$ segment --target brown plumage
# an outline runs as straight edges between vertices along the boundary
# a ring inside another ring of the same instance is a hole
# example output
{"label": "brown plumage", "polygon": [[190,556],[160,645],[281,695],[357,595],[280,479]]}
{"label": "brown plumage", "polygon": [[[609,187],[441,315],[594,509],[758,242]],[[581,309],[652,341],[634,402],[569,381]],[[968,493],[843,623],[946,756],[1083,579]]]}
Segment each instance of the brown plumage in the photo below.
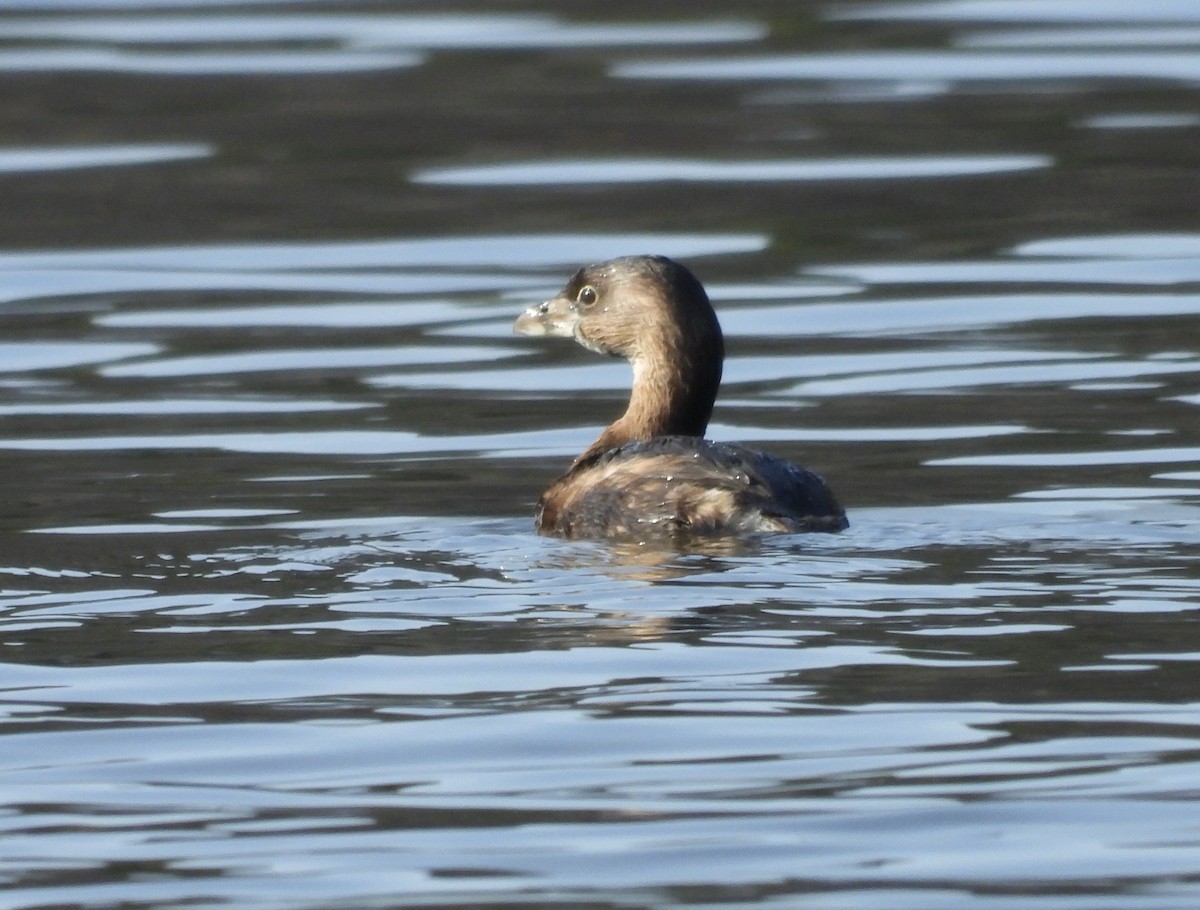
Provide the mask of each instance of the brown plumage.
{"label": "brown plumage", "polygon": [[588,349],[628,359],[633,368],[633,385],[628,409],[548,488],[539,501],[537,524],[539,532],[567,537],[658,536],[665,534],[723,534],[843,530],[848,525],[843,510],[821,477],[785,461],[735,445],[713,443],[703,439],[720,383],[724,349],[720,327],[702,285],[686,268],[665,257],[639,256],[616,259],[579,270],[557,296],[522,313],[513,327],[518,334],[571,337]]}

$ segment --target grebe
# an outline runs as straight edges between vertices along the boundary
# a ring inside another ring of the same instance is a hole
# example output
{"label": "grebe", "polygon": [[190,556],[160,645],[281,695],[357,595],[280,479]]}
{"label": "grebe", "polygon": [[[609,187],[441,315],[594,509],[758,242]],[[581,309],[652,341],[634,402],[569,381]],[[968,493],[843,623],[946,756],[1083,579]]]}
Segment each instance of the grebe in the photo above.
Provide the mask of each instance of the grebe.
{"label": "grebe", "polygon": [[783,460],[737,445],[711,442],[703,438],[720,384],[724,351],[722,331],[703,287],[687,268],[663,256],[630,256],[579,269],[557,296],[522,313],[513,326],[517,335],[570,337],[589,350],[628,359],[634,372],[629,406],[540,498],[536,520],[539,533],[574,538],[812,532],[837,532],[848,526],[845,514],[821,476]]}

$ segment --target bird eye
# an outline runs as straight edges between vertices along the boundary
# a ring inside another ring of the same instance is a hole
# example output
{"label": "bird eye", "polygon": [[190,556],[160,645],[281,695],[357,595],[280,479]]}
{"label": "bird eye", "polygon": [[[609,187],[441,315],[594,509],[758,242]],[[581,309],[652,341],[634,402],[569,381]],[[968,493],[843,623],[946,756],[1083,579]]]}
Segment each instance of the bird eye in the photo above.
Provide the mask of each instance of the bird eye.
{"label": "bird eye", "polygon": [[577,302],[584,306],[588,307],[594,304],[598,298],[598,294],[593,286],[587,285],[580,289],[577,295]]}

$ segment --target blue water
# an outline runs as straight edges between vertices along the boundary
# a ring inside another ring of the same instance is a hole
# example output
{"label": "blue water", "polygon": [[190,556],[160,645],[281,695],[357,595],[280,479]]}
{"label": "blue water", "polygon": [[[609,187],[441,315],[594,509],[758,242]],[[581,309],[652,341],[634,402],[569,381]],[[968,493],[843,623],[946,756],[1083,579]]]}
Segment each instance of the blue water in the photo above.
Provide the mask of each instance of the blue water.
{"label": "blue water", "polygon": [[[7,908],[801,908],[819,910],[1191,910],[1200,900],[1200,645],[1193,626],[1200,603],[1200,237],[1195,220],[1200,8],[1189,2],[880,2],[581,8],[522,5],[22,0],[0,9],[0,193],[0,485],[0,906]],[[638,251],[676,256],[705,280],[725,328],[729,358],[710,436],[763,447],[823,472],[851,512],[847,533],[691,544],[564,542],[533,534],[536,496],[623,409],[630,370],[562,341],[513,337],[511,321],[585,263]]]}

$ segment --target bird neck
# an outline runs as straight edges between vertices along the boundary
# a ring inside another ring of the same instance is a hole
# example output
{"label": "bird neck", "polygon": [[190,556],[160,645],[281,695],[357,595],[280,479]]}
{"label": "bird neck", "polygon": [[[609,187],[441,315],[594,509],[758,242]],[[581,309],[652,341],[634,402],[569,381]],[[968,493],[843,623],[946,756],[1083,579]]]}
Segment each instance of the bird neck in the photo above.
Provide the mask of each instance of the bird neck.
{"label": "bird neck", "polygon": [[718,328],[715,338],[709,333],[692,340],[692,344],[656,345],[632,358],[633,380],[630,401],[624,414],[605,429],[598,439],[576,460],[577,464],[625,443],[669,435],[704,437],[721,380],[723,347]]}

